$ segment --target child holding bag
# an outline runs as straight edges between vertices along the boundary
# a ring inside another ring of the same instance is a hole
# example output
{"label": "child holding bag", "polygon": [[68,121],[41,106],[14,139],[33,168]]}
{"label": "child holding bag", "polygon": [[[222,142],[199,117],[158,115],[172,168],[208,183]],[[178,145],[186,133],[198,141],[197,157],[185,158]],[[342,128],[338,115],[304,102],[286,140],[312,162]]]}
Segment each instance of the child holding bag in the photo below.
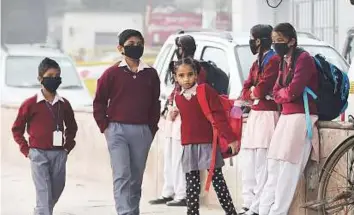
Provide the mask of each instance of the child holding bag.
{"label": "child holding bag", "polygon": [[[174,69],[174,75],[175,79],[181,87],[181,91],[176,95],[175,99],[181,118],[181,141],[183,146],[182,165],[183,170],[186,175],[187,209],[187,215],[199,215],[199,197],[201,189],[200,176],[200,170],[209,170],[212,160],[213,125],[218,131],[219,135],[223,136],[229,143],[230,151],[234,153],[239,150],[236,138],[229,125],[217,92],[208,85],[204,86],[206,90],[206,97],[216,122],[212,125],[204,114],[198,101],[197,94],[198,83],[197,85],[198,70],[192,58],[184,58],[176,63]],[[220,149],[217,147],[215,162],[215,169],[212,179],[213,185],[220,203],[227,215],[237,215],[231,196],[222,173],[222,167],[224,163]]]}

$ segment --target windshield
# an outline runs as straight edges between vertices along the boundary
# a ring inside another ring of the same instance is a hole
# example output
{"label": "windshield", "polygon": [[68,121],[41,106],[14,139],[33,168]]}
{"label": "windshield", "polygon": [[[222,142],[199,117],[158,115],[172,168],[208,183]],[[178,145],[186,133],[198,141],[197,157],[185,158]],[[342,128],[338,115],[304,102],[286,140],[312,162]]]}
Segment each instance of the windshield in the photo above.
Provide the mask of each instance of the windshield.
{"label": "windshield", "polygon": [[[35,56],[9,56],[6,61],[6,85],[14,87],[18,87],[39,88],[40,84],[37,78],[38,76],[38,67],[40,63],[45,57]],[[64,57],[50,57],[58,63],[61,68],[62,83],[59,88],[73,89],[74,88],[82,88],[82,85],[78,75],[75,67],[69,59]]]}
{"label": "windshield", "polygon": [[[300,46],[303,48],[307,51],[313,56],[320,53],[321,54],[326,57],[327,60],[331,63],[335,65],[340,69],[343,71],[347,72],[348,70],[348,66],[341,56],[332,48],[327,46],[314,46],[309,45],[305,46]],[[243,45],[245,46],[235,46],[236,52],[238,56],[239,63],[243,80],[244,80],[248,77],[249,71],[253,63],[256,59],[256,58],[257,57],[252,54],[248,45]]]}

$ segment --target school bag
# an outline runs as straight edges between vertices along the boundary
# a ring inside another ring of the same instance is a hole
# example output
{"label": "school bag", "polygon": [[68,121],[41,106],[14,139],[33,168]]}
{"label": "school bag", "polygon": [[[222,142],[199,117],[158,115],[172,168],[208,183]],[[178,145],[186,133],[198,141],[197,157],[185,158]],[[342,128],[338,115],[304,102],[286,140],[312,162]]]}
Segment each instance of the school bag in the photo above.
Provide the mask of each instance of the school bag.
{"label": "school bag", "polygon": [[[200,106],[204,114],[212,125],[213,129],[212,154],[211,164],[210,166],[208,175],[206,183],[206,191],[209,190],[212,178],[215,168],[216,155],[217,145],[220,149],[224,159],[232,157],[238,154],[238,150],[235,154],[231,154],[229,150],[229,142],[221,136],[218,135],[218,132],[214,125],[216,121],[215,120],[212,115],[212,111],[210,108],[208,100],[206,96],[206,84],[202,84],[197,86],[197,98]],[[240,107],[234,107],[234,101],[230,99],[225,95],[219,95],[219,98],[225,112],[226,117],[233,133],[234,133],[237,138],[238,143],[241,144],[242,130],[243,122],[242,113],[238,117],[234,117],[233,113],[231,113]],[[240,148],[240,144],[237,148],[239,151]]]}
{"label": "school bag", "polygon": [[[263,73],[264,68],[269,62],[271,58],[275,55],[276,55],[275,51],[272,49],[270,49],[266,54],[264,57],[262,62],[260,66],[260,71]],[[257,80],[258,82],[258,79]]]}
{"label": "school bag", "polygon": [[228,95],[229,78],[224,71],[219,68],[216,64],[211,61],[204,61],[200,60],[202,61],[198,61],[199,65],[205,69],[206,73],[207,81],[205,81],[219,93],[217,94],[224,95]]}
{"label": "school bag", "polygon": [[[348,100],[350,84],[347,74],[331,63],[327,61],[325,57],[320,54],[316,54],[313,58],[315,62],[318,73],[318,78],[319,84],[317,96],[310,88],[306,87],[303,93],[303,97],[306,120],[307,126],[307,130],[308,138],[312,138],[312,128],[309,109],[308,98],[308,94],[315,100],[318,111],[319,120],[326,121],[330,121],[336,118],[345,111],[348,105]],[[306,50],[300,48],[296,48],[292,65],[294,66],[297,59],[300,54]]]}

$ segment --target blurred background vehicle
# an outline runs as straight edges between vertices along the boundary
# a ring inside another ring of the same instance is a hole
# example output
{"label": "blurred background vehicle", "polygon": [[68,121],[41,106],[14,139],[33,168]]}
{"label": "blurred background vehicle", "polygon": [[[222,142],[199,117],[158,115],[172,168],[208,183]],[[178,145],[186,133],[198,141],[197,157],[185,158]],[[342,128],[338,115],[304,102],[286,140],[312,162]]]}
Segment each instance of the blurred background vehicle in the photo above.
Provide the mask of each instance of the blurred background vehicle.
{"label": "blurred background vehicle", "polygon": [[352,59],[354,56],[354,27],[348,30],[344,45],[343,51],[343,55],[350,64],[353,62]]}
{"label": "blurred background vehicle", "polygon": [[54,48],[38,44],[28,45],[30,44],[18,45],[3,45],[2,48],[0,62],[0,82],[1,104],[13,104],[17,105],[21,103],[26,99],[34,95],[40,91],[41,85],[38,80],[38,64],[46,57],[51,58],[58,62],[61,68],[61,74],[63,82],[58,89],[58,93],[69,100],[74,108],[84,108],[92,106],[92,99],[85,85],[78,75],[75,65],[69,56]]}
{"label": "blurred background vehicle", "polygon": [[[197,46],[195,58],[205,61],[210,61],[216,64],[217,67],[224,71],[229,78],[229,94],[231,98],[238,98],[242,88],[242,83],[248,76],[250,68],[256,57],[250,52],[249,41],[249,37],[248,33],[243,33],[235,34],[231,32],[223,31],[196,31],[185,33],[192,36],[195,38]],[[158,71],[161,79],[161,98],[163,105],[167,97],[171,92],[174,86],[170,83],[170,73],[167,72],[169,63],[172,59],[176,60],[174,49],[175,51],[175,38],[182,35],[177,33],[169,37],[163,46],[155,61],[154,66]],[[298,45],[309,52],[313,56],[319,53],[326,57],[326,59],[344,71],[348,71],[349,67],[348,63],[345,60],[332,46],[325,42],[311,36],[311,34],[304,33],[298,35]]]}

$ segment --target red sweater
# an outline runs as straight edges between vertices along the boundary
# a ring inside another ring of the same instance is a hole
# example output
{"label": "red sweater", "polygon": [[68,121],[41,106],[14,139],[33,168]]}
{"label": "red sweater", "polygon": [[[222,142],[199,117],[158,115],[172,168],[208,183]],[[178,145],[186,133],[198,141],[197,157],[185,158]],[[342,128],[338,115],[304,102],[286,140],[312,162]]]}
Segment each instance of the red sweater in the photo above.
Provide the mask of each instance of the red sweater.
{"label": "red sweater", "polygon": [[[20,107],[15,121],[12,127],[12,131],[14,139],[19,146],[22,153],[27,156],[30,148],[36,148],[45,150],[56,149],[63,149],[63,147],[53,147],[53,133],[56,129],[56,121],[58,121],[59,126],[59,130],[63,132],[64,136],[64,143],[63,145],[66,150],[71,151],[75,145],[75,137],[78,129],[72,108],[69,102],[64,98],[64,102],[60,101],[56,102],[52,107],[53,112],[60,116],[56,120],[54,119],[52,113],[48,108],[44,100],[37,103],[37,94],[25,101]],[[24,134],[26,128],[29,135],[29,142],[25,139]],[[59,105],[60,105],[59,114],[57,114]]]}
{"label": "red sweater", "polygon": [[[295,61],[294,73],[293,77],[289,85],[285,87],[279,86],[279,78],[284,77],[282,83],[284,83],[287,76],[291,71],[289,65],[285,62],[284,75],[281,76],[281,72],[279,72],[279,76],[273,91],[275,102],[282,105],[282,114],[289,114],[304,113],[303,90],[304,92],[305,87],[309,87],[313,92],[317,94],[318,90],[318,72],[314,60],[308,52],[304,52],[299,55],[296,62]],[[308,96],[309,100],[309,108],[311,114],[317,114],[317,109],[316,104],[314,100],[311,96]],[[291,62],[291,60],[288,61]]]}
{"label": "red sweater", "polygon": [[244,83],[242,92],[241,97],[242,100],[251,100],[251,87],[254,86],[253,92],[254,96],[260,99],[258,104],[252,106],[252,110],[263,111],[278,111],[277,104],[272,100],[265,100],[266,95],[272,95],[272,90],[277,79],[278,75],[280,59],[279,55],[275,55],[270,58],[268,63],[265,66],[260,75],[259,70],[258,60],[254,62],[250,70],[248,78]]}
{"label": "red sweater", "polygon": [[[192,96],[191,100],[187,100],[183,95],[177,94],[176,97],[176,103],[181,115],[181,139],[182,145],[195,144],[208,143],[208,144],[212,143],[213,137],[213,131],[211,123],[207,119],[202,111],[196,96]],[[206,96],[209,102],[209,105],[213,113],[213,117],[216,121],[215,126],[218,131],[219,135],[224,137],[230,143],[236,140],[236,137],[233,133],[228,122],[217,92],[211,87],[208,85],[207,89]]]}
{"label": "red sweater", "polygon": [[156,70],[152,68],[146,68],[135,74],[125,67],[119,67],[116,65],[111,66],[113,67],[108,68],[98,80],[96,95],[93,102],[93,111],[94,117],[102,133],[104,132],[110,122],[116,122],[128,124],[145,124],[149,126],[153,135],[155,134],[158,129],[158,124],[160,117],[160,103],[159,99],[160,93],[160,81]]}

